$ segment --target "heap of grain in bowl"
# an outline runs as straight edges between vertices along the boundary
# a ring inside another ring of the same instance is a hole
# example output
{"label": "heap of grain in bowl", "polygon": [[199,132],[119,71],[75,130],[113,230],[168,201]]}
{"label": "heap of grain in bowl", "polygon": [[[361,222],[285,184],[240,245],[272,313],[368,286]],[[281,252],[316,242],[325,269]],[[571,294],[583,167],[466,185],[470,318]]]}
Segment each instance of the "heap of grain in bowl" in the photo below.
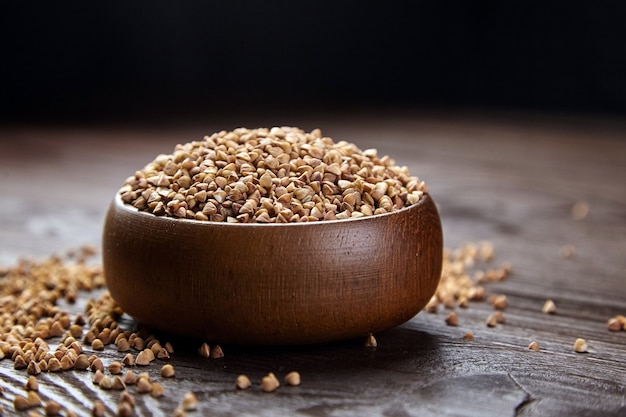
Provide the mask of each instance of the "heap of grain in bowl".
{"label": "heap of grain in bowl", "polygon": [[293,126],[253,129],[239,128],[232,131],[223,131],[207,136],[202,140],[176,146],[171,155],[163,154],[127,179],[120,191],[122,201],[142,211],[159,216],[217,222],[248,223],[280,223],[346,219],[388,213],[417,203],[427,190],[425,183],[418,178],[410,175],[407,167],[396,166],[393,160],[387,156],[379,157],[375,148],[363,151],[353,144],[345,141],[335,142],[332,138],[323,136],[319,128],[308,133]]}

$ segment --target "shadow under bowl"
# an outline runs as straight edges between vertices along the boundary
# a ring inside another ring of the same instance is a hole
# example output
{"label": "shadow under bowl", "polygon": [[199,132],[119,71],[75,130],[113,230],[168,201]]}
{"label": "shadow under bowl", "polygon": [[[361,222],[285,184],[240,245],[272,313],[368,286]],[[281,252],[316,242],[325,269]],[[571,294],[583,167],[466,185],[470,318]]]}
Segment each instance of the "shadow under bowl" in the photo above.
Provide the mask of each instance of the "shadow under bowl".
{"label": "shadow under bowl", "polygon": [[410,319],[424,307],[436,290],[442,267],[443,238],[439,214],[431,197],[426,193],[417,204],[391,213],[354,219],[286,224],[241,224],[209,222],[161,217],[139,211],[123,203],[118,195],[110,205],[103,230],[103,267],[110,293],[124,311],[146,326],[169,333],[223,343],[276,345],[326,342],[358,337],[392,328]]}

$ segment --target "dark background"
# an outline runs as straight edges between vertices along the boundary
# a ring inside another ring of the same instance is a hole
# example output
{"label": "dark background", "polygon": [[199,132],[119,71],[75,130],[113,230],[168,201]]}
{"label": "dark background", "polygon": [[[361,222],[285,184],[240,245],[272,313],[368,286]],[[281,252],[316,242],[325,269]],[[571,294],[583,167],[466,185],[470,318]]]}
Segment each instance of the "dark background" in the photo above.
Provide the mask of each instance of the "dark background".
{"label": "dark background", "polygon": [[338,111],[363,108],[392,108],[516,110],[549,113],[626,115],[626,2],[545,3],[485,1],[450,2],[272,1],[154,1],[142,3],[130,2],[19,2],[1,3],[0,14],[2,56],[0,120],[5,123],[44,122],[89,122],[194,118],[257,109],[295,111]]}

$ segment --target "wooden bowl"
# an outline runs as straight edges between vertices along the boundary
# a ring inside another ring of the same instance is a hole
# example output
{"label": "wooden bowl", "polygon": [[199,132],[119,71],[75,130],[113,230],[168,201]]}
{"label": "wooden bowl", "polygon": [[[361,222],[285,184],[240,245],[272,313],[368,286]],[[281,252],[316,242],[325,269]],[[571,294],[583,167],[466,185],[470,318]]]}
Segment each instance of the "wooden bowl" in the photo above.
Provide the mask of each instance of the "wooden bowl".
{"label": "wooden bowl", "polygon": [[391,213],[354,219],[288,224],[240,224],[207,222],[160,217],[138,211],[116,197],[109,208],[103,231],[103,266],[110,292],[123,310],[145,325],[157,330],[224,343],[251,344],[304,344],[354,338],[389,329],[410,319],[422,309],[435,292],[441,274],[443,243],[441,224],[437,208],[427,193],[417,204]]}

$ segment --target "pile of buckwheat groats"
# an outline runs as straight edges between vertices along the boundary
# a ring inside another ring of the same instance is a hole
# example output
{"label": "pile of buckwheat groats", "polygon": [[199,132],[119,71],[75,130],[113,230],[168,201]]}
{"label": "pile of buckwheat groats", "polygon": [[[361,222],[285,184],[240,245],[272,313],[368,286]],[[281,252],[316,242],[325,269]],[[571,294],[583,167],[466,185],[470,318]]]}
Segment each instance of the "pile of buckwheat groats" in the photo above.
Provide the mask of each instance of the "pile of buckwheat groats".
{"label": "pile of buckwheat groats", "polygon": [[[511,266],[508,262],[497,268],[476,268],[472,276],[470,270],[479,263],[487,265],[494,259],[494,247],[490,242],[484,241],[477,244],[471,243],[466,244],[455,250],[444,250],[441,280],[435,293],[425,308],[427,312],[436,313],[442,304],[446,309],[452,310],[456,307],[467,308],[470,301],[482,301],[487,297],[483,284],[490,282],[501,281],[507,278],[511,270]],[[502,294],[491,294],[488,299],[495,309],[495,313],[486,318],[486,324],[490,327],[494,327],[505,320],[502,311],[506,308],[507,302],[506,296]],[[454,311],[450,311],[446,319],[446,324],[454,326],[458,325],[458,317]],[[467,337],[472,338],[468,333]]]}
{"label": "pile of buckwheat groats", "polygon": [[362,151],[353,144],[343,141],[335,143],[331,137],[323,137],[319,128],[307,133],[291,126],[253,129],[239,128],[229,132],[223,131],[177,147],[171,155],[159,155],[156,159],[127,179],[120,191],[122,201],[140,210],[157,215],[206,221],[241,223],[281,223],[344,219],[387,213],[417,203],[427,190],[426,185],[416,177],[410,176],[407,168],[397,166],[388,156],[378,157],[376,149]]}
{"label": "pile of buckwheat groats", "polygon": [[[42,399],[38,393],[40,382],[37,378],[41,373],[91,372],[91,382],[103,390],[120,392],[117,404],[105,404],[99,400],[93,401],[92,412],[93,416],[104,416],[108,408],[116,407],[118,416],[134,415],[135,395],[149,395],[157,399],[166,395],[165,380],[174,377],[176,370],[169,361],[175,350],[170,342],[163,343],[146,328],[124,329],[119,320],[124,313],[107,292],[101,265],[86,262],[96,253],[93,247],[85,247],[64,257],[55,256],[41,261],[23,259],[16,266],[0,268],[0,360],[12,360],[14,369],[24,373],[24,393],[12,396],[15,411],[22,411],[42,409],[45,415],[75,416],[75,413],[52,399]],[[181,417],[197,408],[199,402],[193,392],[186,392],[180,400],[174,415]],[[198,349],[198,358],[219,359],[225,355],[221,346],[202,343]],[[260,380],[260,390],[271,393],[280,386],[279,380],[272,372]],[[75,304],[80,294],[96,293],[96,298],[88,298],[83,312],[72,314],[67,307]],[[247,390],[252,384],[246,375],[240,375],[234,385],[238,389]],[[300,384],[300,374],[294,371],[287,374],[284,379],[285,383],[292,386]],[[159,374],[162,380],[156,380],[147,373],[139,371],[161,363]],[[9,395],[4,392],[0,384],[0,395]],[[5,411],[0,405],[0,417]],[[111,355],[120,357],[111,361]]]}
{"label": "pile of buckwheat groats", "polygon": [[[446,324],[450,326],[460,325],[457,313],[453,310],[457,307],[468,308],[470,301],[482,301],[486,300],[494,307],[494,312],[486,317],[485,324],[490,328],[506,322],[504,311],[509,303],[506,295],[493,293],[487,296],[484,284],[505,280],[512,271],[510,263],[505,262],[499,267],[488,267],[493,263],[494,253],[493,243],[486,241],[476,243],[468,243],[454,250],[444,249],[442,276],[436,292],[426,306],[424,310],[430,313],[437,313],[441,306],[449,311],[445,319]],[[608,319],[606,327],[610,331],[617,331],[626,330],[626,317],[621,314]],[[554,300],[546,299],[540,311],[544,314],[556,314],[557,308]],[[582,353],[587,352],[588,348],[587,342],[581,338],[577,338],[573,343],[574,352]],[[539,352],[540,346],[535,340],[529,344],[528,349]],[[463,337],[468,340],[473,340],[474,335],[470,331]]]}

